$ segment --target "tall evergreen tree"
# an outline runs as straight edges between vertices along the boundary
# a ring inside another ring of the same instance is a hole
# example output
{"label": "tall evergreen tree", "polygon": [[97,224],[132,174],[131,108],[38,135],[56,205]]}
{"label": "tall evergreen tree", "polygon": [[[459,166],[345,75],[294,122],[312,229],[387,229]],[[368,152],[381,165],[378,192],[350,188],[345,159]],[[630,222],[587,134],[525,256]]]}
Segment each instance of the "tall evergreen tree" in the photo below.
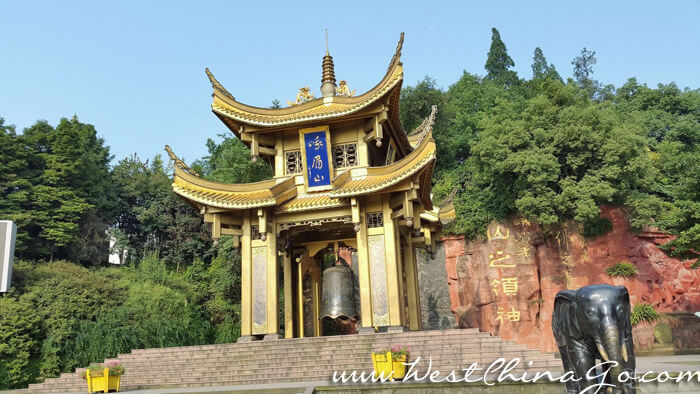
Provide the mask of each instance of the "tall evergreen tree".
{"label": "tall evergreen tree", "polygon": [[[28,204],[31,199],[31,171],[30,164],[33,160],[34,152],[25,144],[21,135],[17,135],[14,125],[4,125],[4,119],[0,118],[0,218],[12,220],[22,229],[27,228],[31,222]],[[22,254],[28,247],[32,240],[27,232],[22,231],[17,234],[16,250],[18,255]]]}
{"label": "tall evergreen tree", "polygon": [[517,74],[510,68],[514,67],[514,62],[510,56],[508,55],[506,45],[501,39],[499,31],[494,27],[492,30],[491,44],[485,67],[487,74],[486,78],[508,86],[518,82]]}
{"label": "tall evergreen tree", "polygon": [[72,135],[74,140],[79,144],[71,151],[63,153],[55,151],[74,164],[74,172],[69,182],[74,187],[77,194],[95,207],[95,214],[105,222],[109,222],[114,219],[116,204],[115,192],[109,177],[110,169],[109,164],[112,158],[108,147],[104,145],[104,140],[97,137],[97,132],[94,126],[90,124],[82,123],[75,116],[69,120],[63,117],[56,128],[55,136]]}
{"label": "tall evergreen tree", "polygon": [[547,78],[561,80],[561,78],[553,64],[547,64],[547,61],[540,47],[534,49],[533,62],[531,67],[533,72],[533,80],[539,80]]}
{"label": "tall evergreen tree", "polygon": [[[201,215],[179,197],[173,193],[171,187],[172,181],[170,174],[172,167],[166,166],[158,154],[150,161],[143,162],[136,155],[122,160],[114,167],[112,179],[118,187],[121,207],[117,223],[118,229],[113,231],[117,236],[119,243],[116,253],[126,250],[130,261],[138,261],[150,252],[157,252],[172,268],[179,269],[198,258],[208,258],[211,253],[210,235]],[[246,157],[250,164],[249,153]]]}

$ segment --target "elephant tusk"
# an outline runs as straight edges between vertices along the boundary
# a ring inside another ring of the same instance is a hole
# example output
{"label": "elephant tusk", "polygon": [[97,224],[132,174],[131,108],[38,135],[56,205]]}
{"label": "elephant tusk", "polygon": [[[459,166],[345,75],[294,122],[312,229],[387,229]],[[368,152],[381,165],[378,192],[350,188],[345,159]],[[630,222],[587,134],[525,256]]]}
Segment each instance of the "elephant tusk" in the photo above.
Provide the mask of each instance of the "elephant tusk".
{"label": "elephant tusk", "polygon": [[628,362],[628,354],[626,342],[625,344],[623,341],[622,345],[622,349],[621,351],[623,360],[626,362]]}
{"label": "elephant tusk", "polygon": [[596,347],[604,361],[609,362],[609,357],[607,353],[601,344],[596,342]]}

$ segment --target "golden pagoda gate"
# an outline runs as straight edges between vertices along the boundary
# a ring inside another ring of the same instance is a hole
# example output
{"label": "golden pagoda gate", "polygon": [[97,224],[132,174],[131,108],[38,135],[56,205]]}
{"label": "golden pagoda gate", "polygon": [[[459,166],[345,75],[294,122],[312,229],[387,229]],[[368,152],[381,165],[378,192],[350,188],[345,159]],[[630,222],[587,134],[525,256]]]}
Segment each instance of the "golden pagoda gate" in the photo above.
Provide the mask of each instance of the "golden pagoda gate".
{"label": "golden pagoda gate", "polygon": [[283,331],[286,338],[324,335],[324,329],[319,315],[321,291],[321,261],[330,251],[352,265],[357,281],[360,332],[413,330],[421,330],[421,322],[415,247],[434,247],[434,234],[440,225],[440,208],[433,206],[430,195],[432,171],[435,161],[435,146],[432,131],[436,110],[410,134],[405,133],[399,120],[399,99],[404,70],[400,61],[403,32],[384,78],[365,94],[355,95],[343,80],[336,86],[332,56],[327,52],[323,59],[322,97],[314,98],[308,87],[301,89],[295,101],[285,108],[258,108],[240,103],[206,70],[213,87],[212,111],[239,138],[250,147],[252,160],[265,159],[274,169],[274,177],[267,181],[245,184],[223,184],[202,179],[165,146],[175,164],[173,190],[198,208],[212,227],[213,239],[230,234],[242,257],[241,340],[280,338],[279,271],[283,271],[284,312]]}

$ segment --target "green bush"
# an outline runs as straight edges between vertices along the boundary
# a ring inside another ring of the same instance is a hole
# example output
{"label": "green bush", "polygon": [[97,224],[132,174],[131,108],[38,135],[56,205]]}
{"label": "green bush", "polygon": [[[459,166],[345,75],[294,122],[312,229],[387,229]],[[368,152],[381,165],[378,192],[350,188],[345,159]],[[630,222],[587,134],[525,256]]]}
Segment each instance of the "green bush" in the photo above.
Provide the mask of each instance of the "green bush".
{"label": "green bush", "polygon": [[611,277],[620,277],[629,278],[636,275],[637,271],[636,266],[631,263],[627,262],[619,262],[607,268],[605,271],[606,274]]}
{"label": "green bush", "polygon": [[634,306],[631,315],[631,324],[635,325],[641,322],[651,323],[660,319],[660,315],[654,308],[654,307],[648,304],[639,304]]}
{"label": "green bush", "polygon": [[0,390],[22,387],[31,382],[33,377],[37,374],[36,369],[37,365],[36,360],[41,352],[42,331],[41,326],[41,317],[35,308],[26,299],[15,299],[10,296],[0,297]]}
{"label": "green bush", "polygon": [[583,223],[582,233],[585,237],[590,238],[594,238],[605,234],[612,230],[613,226],[612,222],[608,218],[596,217],[598,218],[591,219]]}
{"label": "green bush", "polygon": [[698,259],[698,260],[690,265],[691,270],[692,269],[696,269],[700,268],[700,259]]}
{"label": "green bush", "polygon": [[149,254],[136,265],[88,269],[76,264],[63,261],[47,263],[16,262],[13,281],[13,291],[0,299],[0,390],[21,388],[49,377],[110,358],[137,348],[176,346],[235,342],[240,335],[240,256],[233,252],[231,239],[223,238],[217,256],[208,263],[197,259],[183,272],[172,271],[157,254]]}

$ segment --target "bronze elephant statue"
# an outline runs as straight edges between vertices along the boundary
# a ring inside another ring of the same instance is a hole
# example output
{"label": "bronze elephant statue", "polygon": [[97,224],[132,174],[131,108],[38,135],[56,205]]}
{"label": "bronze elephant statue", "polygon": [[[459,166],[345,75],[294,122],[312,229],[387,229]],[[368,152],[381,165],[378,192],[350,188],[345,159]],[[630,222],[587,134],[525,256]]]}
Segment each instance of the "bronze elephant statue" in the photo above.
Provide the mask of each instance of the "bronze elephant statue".
{"label": "bronze elephant statue", "polygon": [[[605,376],[606,393],[636,393],[635,383],[635,361],[630,314],[629,294],[627,288],[607,285],[592,285],[573,290],[562,290],[555,297],[552,328],[562,359],[565,372],[574,373],[576,380],[571,379],[566,382],[566,394],[580,393],[588,387],[600,384],[595,376]],[[598,371],[592,370],[596,365],[596,358],[605,364]]]}

